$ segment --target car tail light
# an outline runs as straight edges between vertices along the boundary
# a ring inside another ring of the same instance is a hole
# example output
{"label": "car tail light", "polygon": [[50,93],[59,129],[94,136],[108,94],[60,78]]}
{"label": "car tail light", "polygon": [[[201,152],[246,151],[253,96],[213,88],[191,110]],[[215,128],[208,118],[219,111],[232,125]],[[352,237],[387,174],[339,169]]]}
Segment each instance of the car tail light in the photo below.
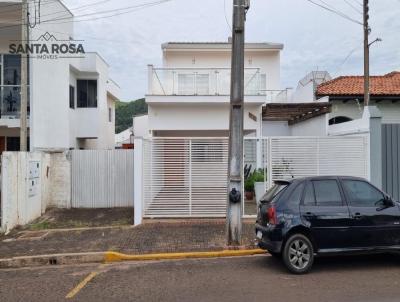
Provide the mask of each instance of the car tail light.
{"label": "car tail light", "polygon": [[268,207],[267,216],[267,220],[269,224],[276,225],[277,223],[277,221],[276,210],[274,206],[273,206],[269,208]]}

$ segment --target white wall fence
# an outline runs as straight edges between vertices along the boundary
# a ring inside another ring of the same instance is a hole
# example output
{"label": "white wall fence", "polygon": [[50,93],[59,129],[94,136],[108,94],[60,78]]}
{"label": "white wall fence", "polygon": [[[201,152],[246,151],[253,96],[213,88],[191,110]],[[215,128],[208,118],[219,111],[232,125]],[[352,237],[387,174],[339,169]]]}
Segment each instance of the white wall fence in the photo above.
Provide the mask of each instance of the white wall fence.
{"label": "white wall fence", "polygon": [[[219,217],[225,216],[227,184],[228,152],[228,140],[224,138],[152,138],[148,139],[135,139],[135,150],[139,165],[136,171],[135,180],[142,174],[141,181],[135,182],[135,213],[142,212],[140,217],[135,215],[135,223],[140,223],[141,217]],[[270,186],[274,180],[287,178],[326,175],[345,175],[369,178],[369,159],[368,136],[339,136],[335,137],[290,137],[254,138],[245,139],[245,163],[264,169],[266,173],[265,187]]]}
{"label": "white wall fence", "polygon": [[134,150],[98,150],[92,151],[80,150],[57,153],[27,152],[4,152],[2,156],[1,177],[1,200],[0,225],[2,231],[7,232],[16,226],[26,224],[39,217],[50,207],[63,208],[100,208],[123,207],[133,207],[134,189],[133,177],[134,169],[133,162]]}
{"label": "white wall fence", "polygon": [[134,150],[74,150],[70,152],[72,169],[71,176],[72,177],[71,196],[72,208],[102,208],[125,207],[133,207],[134,187],[134,182],[133,178],[134,170]]}
{"label": "white wall fence", "polygon": [[2,156],[2,165],[1,174],[2,178],[1,201],[1,228],[4,232],[8,232],[17,225],[23,225],[40,216],[46,210],[46,202],[49,198],[51,185],[48,176],[46,168],[50,163],[50,157],[48,154],[19,152],[4,152]]}

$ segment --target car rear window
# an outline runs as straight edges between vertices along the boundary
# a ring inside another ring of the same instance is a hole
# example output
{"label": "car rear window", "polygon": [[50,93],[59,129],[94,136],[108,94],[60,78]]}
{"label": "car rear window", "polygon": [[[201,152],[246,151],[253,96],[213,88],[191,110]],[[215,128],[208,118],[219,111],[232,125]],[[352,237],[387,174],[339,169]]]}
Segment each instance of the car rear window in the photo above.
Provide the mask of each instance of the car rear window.
{"label": "car rear window", "polygon": [[284,189],[289,185],[287,184],[274,184],[265,194],[261,199],[261,202],[268,202],[275,201],[280,194],[280,193],[284,191]]}

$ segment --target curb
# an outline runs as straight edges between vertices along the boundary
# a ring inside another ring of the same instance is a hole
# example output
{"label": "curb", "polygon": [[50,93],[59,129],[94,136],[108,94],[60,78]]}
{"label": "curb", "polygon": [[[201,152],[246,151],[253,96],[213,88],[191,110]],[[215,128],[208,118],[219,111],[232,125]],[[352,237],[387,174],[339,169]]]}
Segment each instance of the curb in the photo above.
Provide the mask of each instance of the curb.
{"label": "curb", "polygon": [[58,254],[44,255],[26,256],[22,256],[5,259],[0,259],[0,269],[17,268],[28,267],[45,266],[68,265],[74,264],[93,263],[103,263],[105,258],[105,252],[91,252],[89,253],[82,253]]}
{"label": "curb", "polygon": [[124,254],[110,251],[105,253],[105,263],[124,261],[136,261],[161,260],[182,259],[205,258],[235,257],[236,256],[247,256],[261,254],[265,254],[265,251],[260,249],[253,249],[249,250],[226,250],[220,251],[200,252],[166,253],[153,254],[133,255]]}
{"label": "curb", "polygon": [[233,257],[238,256],[249,256],[267,253],[263,250],[259,249],[242,249],[240,250],[228,250],[204,252],[192,252],[170,253],[144,254],[125,254],[111,251],[105,252],[75,253],[56,254],[29,256],[22,256],[5,259],[0,259],[0,269],[20,268],[27,267],[47,266],[68,265],[90,263],[110,263],[126,261],[139,261],[162,260],[194,259],[209,258]]}

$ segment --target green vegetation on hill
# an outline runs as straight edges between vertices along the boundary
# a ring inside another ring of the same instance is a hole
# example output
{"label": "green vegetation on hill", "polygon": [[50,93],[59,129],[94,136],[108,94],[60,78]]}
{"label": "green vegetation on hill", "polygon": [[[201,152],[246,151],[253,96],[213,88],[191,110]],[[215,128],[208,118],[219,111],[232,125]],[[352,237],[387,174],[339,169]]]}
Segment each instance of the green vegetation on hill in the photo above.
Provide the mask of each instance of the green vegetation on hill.
{"label": "green vegetation on hill", "polygon": [[125,102],[117,101],[115,105],[115,133],[119,133],[127,129],[132,126],[132,118],[136,115],[147,114],[148,110],[148,107],[146,103],[144,98],[129,102]]}

